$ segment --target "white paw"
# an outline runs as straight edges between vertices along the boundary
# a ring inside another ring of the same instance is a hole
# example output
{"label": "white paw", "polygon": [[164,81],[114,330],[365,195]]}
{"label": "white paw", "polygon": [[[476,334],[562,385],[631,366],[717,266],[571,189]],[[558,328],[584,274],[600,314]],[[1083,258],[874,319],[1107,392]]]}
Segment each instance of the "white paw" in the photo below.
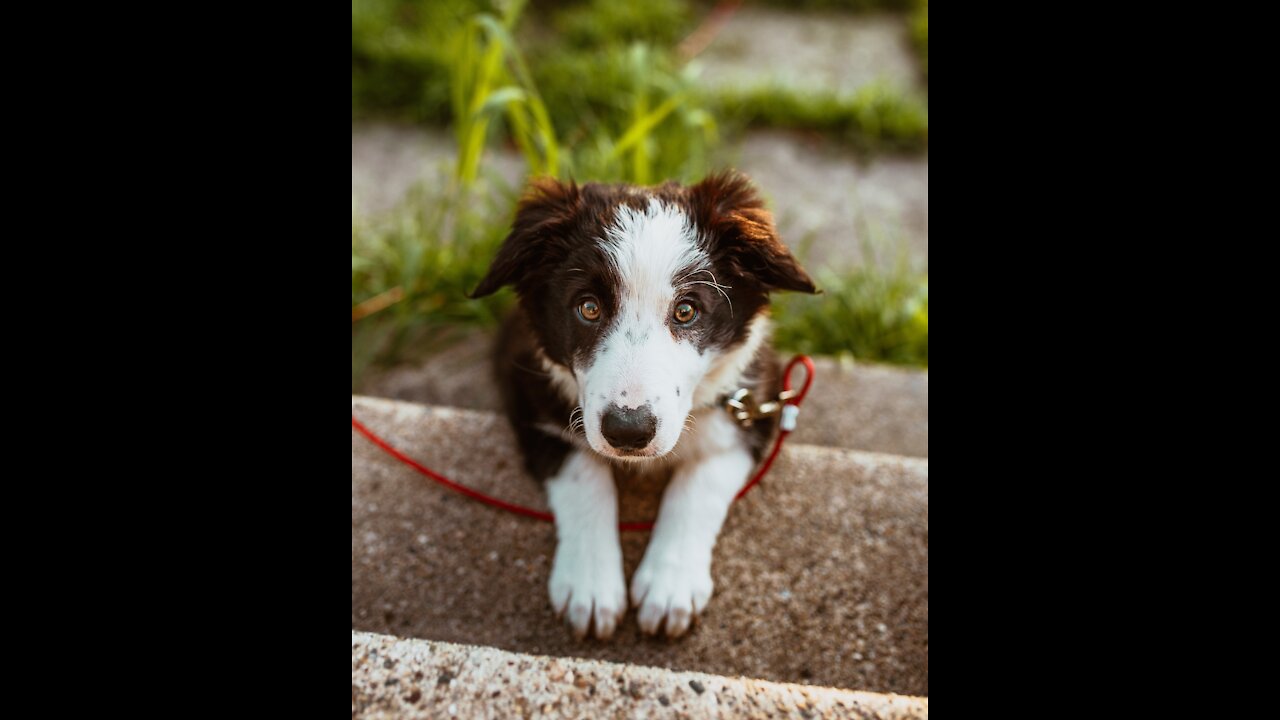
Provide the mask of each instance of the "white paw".
{"label": "white paw", "polygon": [[594,625],[594,635],[600,639],[610,639],[627,609],[626,588],[620,552],[615,548],[605,548],[563,542],[558,545],[549,585],[550,599],[557,616],[565,617],[579,640],[585,638]]}
{"label": "white paw", "polygon": [[684,634],[705,608],[713,593],[710,558],[704,561],[686,557],[656,559],[651,552],[645,556],[632,581],[631,596],[633,606],[640,608],[638,622],[641,630],[647,634],[657,634],[664,624],[668,637],[678,637]]}

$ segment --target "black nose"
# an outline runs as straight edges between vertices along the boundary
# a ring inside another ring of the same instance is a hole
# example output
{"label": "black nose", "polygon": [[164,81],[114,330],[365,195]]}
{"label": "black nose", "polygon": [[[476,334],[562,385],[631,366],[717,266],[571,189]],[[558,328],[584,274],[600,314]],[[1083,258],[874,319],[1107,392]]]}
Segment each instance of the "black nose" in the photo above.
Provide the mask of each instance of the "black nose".
{"label": "black nose", "polygon": [[656,419],[648,405],[635,409],[627,409],[614,404],[603,416],[601,430],[606,440],[616,449],[626,451],[640,450],[647,446],[656,434]]}

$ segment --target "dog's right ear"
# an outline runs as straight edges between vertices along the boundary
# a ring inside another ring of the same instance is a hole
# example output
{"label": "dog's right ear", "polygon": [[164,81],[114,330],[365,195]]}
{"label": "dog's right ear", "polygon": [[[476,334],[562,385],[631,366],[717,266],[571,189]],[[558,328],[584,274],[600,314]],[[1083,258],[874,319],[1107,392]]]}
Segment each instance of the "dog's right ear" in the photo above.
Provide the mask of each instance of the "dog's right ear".
{"label": "dog's right ear", "polygon": [[560,231],[576,216],[581,203],[581,192],[575,182],[564,184],[550,178],[541,178],[532,182],[519,204],[512,230],[493,261],[487,275],[470,297],[476,299],[492,295],[506,285],[517,285],[531,272],[542,266],[552,249]]}
{"label": "dog's right ear", "polygon": [[773,218],[755,187],[747,177],[731,170],[710,177],[689,190],[699,226],[710,231],[718,241],[718,250],[728,256],[740,270],[755,277],[769,289],[819,294],[815,284],[780,238]]}

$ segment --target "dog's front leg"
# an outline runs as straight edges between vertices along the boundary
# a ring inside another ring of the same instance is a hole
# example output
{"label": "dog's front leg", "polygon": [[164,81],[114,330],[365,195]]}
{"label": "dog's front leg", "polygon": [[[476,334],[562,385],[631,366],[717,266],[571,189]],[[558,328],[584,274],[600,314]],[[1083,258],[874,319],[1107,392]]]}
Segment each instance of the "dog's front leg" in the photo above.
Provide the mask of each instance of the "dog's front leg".
{"label": "dog's front leg", "polygon": [[595,635],[602,640],[611,637],[627,608],[626,590],[618,530],[617,494],[610,467],[604,462],[582,451],[574,450],[568,455],[560,471],[546,483],[549,504],[555,517],[558,541],[549,586],[550,600],[557,614],[566,617],[578,639],[586,636],[594,623]]}
{"label": "dog's front leg", "polygon": [[638,620],[641,631],[656,634],[665,622],[667,636],[682,636],[706,606],[713,592],[711,575],[712,553],[718,535],[734,497],[744,485],[754,464],[751,454],[742,442],[740,432],[724,413],[716,412],[700,418],[697,430],[686,447],[690,455],[675,473],[664,495],[657,523],[644,557],[632,581],[631,596],[634,605],[640,609]]}

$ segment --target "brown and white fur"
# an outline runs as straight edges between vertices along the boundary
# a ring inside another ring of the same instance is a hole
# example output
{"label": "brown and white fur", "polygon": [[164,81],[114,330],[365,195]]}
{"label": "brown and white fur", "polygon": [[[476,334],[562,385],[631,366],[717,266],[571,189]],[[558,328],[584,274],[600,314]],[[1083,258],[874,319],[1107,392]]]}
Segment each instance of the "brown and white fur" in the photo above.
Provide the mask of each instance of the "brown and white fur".
{"label": "brown and white fur", "polygon": [[643,632],[681,636],[706,606],[713,592],[711,569],[713,547],[734,496],[743,487],[777,428],[771,420],[743,429],[719,406],[724,395],[746,386],[759,398],[778,395],[778,365],[770,345],[769,292],[782,290],[816,293],[815,285],[778,237],[773,219],[747,178],[728,172],[687,188],[671,182],[657,188],[536,181],[521,201],[513,229],[473,297],[482,297],[513,284],[521,302],[506,324],[496,351],[496,373],[530,473],[545,483],[559,538],[549,585],[551,604],[579,636],[611,637],[626,613],[628,596],[619,537],[615,472],[621,481],[638,473],[661,472],[671,474],[649,545],[629,588]]}

